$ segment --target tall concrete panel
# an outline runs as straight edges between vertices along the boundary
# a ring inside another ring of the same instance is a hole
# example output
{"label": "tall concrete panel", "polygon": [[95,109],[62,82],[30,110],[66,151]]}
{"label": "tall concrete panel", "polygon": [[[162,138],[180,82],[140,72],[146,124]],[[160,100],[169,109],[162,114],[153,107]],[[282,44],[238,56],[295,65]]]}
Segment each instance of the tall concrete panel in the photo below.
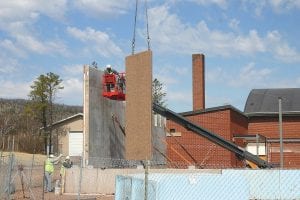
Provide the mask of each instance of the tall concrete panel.
{"label": "tall concrete panel", "polygon": [[146,51],[137,54],[126,57],[126,102],[127,102],[125,114],[126,120],[126,128],[125,126],[126,134],[126,159],[133,160],[152,160],[152,51]]}
{"label": "tall concrete panel", "polygon": [[[125,127],[125,101],[117,101],[108,99],[102,96],[102,78],[103,72],[89,66],[85,66],[84,69],[84,145],[84,154],[85,164],[102,167],[104,165],[109,165],[112,159],[125,159],[125,137],[119,125]],[[117,123],[115,119],[121,124]]]}

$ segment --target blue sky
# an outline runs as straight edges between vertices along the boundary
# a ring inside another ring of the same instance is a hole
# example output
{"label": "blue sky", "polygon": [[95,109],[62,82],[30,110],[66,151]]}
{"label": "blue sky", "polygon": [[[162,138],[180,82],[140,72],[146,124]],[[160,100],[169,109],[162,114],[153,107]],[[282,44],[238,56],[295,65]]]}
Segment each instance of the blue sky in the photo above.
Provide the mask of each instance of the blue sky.
{"label": "blue sky", "polygon": [[[203,53],[206,57],[206,107],[212,107],[230,104],[243,111],[247,97],[251,89],[258,88],[289,88],[300,87],[300,11],[300,0],[294,0],[239,0],[147,0],[148,7],[149,29],[153,54],[153,76],[161,81],[167,94],[167,101],[168,107],[178,112],[188,111],[192,110],[192,66],[192,53]],[[130,55],[131,51],[135,5],[135,0],[4,0],[0,0],[0,98],[26,98],[30,90],[30,86],[39,75],[51,72],[58,74],[63,80],[64,90],[57,94],[56,102],[72,105],[82,105],[83,101],[82,81],[83,77],[82,72],[84,64],[90,64],[95,60],[101,69],[107,64],[112,64],[118,71],[124,71],[125,56]],[[145,9],[145,0],[140,0],[138,8],[136,40],[136,52],[147,50],[146,36]]]}

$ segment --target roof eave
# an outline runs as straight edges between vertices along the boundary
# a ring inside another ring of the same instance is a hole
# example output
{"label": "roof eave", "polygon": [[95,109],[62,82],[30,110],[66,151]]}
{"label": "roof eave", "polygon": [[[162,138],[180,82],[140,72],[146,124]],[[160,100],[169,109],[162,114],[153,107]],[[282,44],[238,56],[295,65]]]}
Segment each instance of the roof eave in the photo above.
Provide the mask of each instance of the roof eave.
{"label": "roof eave", "polygon": [[242,115],[242,116],[246,117],[248,116],[243,113],[243,112],[231,105],[225,105],[223,106],[213,107],[200,110],[184,112],[180,113],[179,114],[183,116],[191,116],[201,114],[212,112],[220,111],[229,109],[230,110],[234,111]]}
{"label": "roof eave", "polygon": [[[250,113],[245,113],[246,116],[251,117],[261,116],[270,117],[278,116],[280,114],[277,112],[252,112]],[[282,116],[300,116],[300,111],[290,111],[286,112],[284,112],[283,111]]]}

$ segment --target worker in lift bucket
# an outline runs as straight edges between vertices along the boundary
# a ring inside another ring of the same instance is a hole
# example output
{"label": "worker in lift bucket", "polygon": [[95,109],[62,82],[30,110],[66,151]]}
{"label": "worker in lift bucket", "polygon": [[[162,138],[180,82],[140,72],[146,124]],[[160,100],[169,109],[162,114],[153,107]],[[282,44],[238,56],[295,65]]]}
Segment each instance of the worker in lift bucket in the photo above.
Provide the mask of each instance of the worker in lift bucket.
{"label": "worker in lift bucket", "polygon": [[52,178],[54,171],[54,165],[58,164],[59,161],[62,155],[61,153],[58,157],[56,157],[52,154],[51,153],[47,159],[46,158],[45,164],[45,168],[44,187],[45,187],[44,190],[46,192],[51,192],[53,191],[52,184]]}
{"label": "worker in lift bucket", "polygon": [[117,82],[121,91],[123,92],[121,93],[125,93],[125,89],[126,91],[125,86],[125,79],[124,75],[119,75],[118,77],[118,81]]}
{"label": "worker in lift bucket", "polygon": [[[119,74],[116,70],[112,69],[111,65],[107,64],[109,65],[106,65],[106,70],[104,72],[105,74],[116,75],[119,77]],[[108,92],[113,91],[114,91],[115,85],[113,84],[106,84],[107,90]]]}
{"label": "worker in lift bucket", "polygon": [[106,65],[105,75],[106,74],[114,74],[118,75],[118,72],[116,70],[112,69],[111,65],[107,64],[109,65]]}
{"label": "worker in lift bucket", "polygon": [[[117,71],[111,68],[111,65],[107,65],[106,68],[105,73],[108,74],[114,74],[118,76],[116,76],[117,82],[117,83],[121,91],[124,92],[125,90],[125,79],[124,75],[120,75]],[[107,88],[109,92],[110,90],[110,88],[114,88],[114,85],[108,85]]]}

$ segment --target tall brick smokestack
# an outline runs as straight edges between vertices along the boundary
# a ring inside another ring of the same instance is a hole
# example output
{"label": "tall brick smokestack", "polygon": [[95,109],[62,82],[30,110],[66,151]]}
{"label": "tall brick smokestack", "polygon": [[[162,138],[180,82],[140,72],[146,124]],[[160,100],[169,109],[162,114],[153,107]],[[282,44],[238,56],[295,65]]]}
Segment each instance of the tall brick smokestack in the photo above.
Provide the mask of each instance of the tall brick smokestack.
{"label": "tall brick smokestack", "polygon": [[193,94],[193,111],[198,110],[205,109],[205,58],[203,54],[193,54],[192,57],[192,62],[193,70],[192,68]]}

